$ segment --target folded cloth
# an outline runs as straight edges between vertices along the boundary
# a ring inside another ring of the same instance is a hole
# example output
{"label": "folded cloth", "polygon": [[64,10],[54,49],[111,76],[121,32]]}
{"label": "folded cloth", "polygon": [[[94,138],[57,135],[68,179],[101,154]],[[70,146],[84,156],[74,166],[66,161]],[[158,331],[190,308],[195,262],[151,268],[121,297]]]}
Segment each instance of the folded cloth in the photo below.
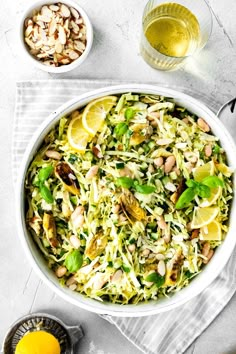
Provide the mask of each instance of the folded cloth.
{"label": "folded cloth", "polygon": [[[161,314],[139,318],[122,318],[104,315],[103,317],[118,328],[122,334],[142,351],[147,354],[168,354],[183,353],[188,347],[207,327],[221,311],[231,298],[235,291],[236,267],[236,254],[235,250],[229,261],[220,275],[206,290],[196,297],[180,307]],[[15,182],[23,153],[33,133],[43,120],[60,105],[68,100],[88,91],[98,88],[122,83],[117,81],[77,80],[52,80],[50,81],[41,81],[21,82],[17,83],[17,89],[12,152],[13,150],[13,177]],[[220,106],[219,103],[215,101],[213,97],[207,97],[198,92],[184,88],[171,86],[171,88],[177,89],[193,96],[203,101],[215,112]],[[159,84],[161,87],[166,85]]]}

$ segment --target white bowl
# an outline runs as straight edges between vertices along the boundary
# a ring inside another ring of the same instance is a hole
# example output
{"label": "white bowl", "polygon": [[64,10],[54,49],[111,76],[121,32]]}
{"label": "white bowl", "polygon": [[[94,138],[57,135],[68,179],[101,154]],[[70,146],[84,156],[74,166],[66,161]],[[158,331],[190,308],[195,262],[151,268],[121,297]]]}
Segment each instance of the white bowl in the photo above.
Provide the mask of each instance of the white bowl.
{"label": "white bowl", "polygon": [[19,235],[25,251],[33,267],[45,283],[60,296],[69,302],[75,305],[96,313],[118,316],[131,316],[133,317],[151,315],[166,311],[172,309],[185,303],[204,290],[217,276],[222,270],[229,258],[234,248],[236,241],[236,198],[233,198],[231,210],[229,231],[226,238],[220,247],[218,247],[212,259],[202,272],[185,288],[170,297],[135,305],[120,305],[116,304],[99,302],[69,289],[60,286],[58,279],[55,275],[48,267],[40,251],[39,251],[27,229],[25,221],[24,190],[24,182],[26,173],[29,165],[35,154],[42,143],[45,136],[59,120],[63,116],[70,114],[73,110],[81,108],[93,99],[107,95],[113,95],[128,92],[141,93],[158,94],[168,97],[173,97],[175,101],[200,117],[204,117],[211,127],[214,134],[220,139],[220,143],[227,153],[228,163],[230,167],[234,170],[236,169],[236,148],[232,138],[229,133],[212,111],[207,108],[204,104],[193,98],[185,94],[166,88],[149,85],[130,84],[103,88],[82,95],[68,102],[60,107],[44,121],[35,134],[29,144],[25,153],[19,174],[17,189],[17,218]]}
{"label": "white bowl", "polygon": [[[25,10],[20,20],[19,29],[19,37],[20,45],[23,54],[26,59],[32,64],[41,70],[46,71],[52,73],[62,73],[70,71],[82,64],[87,57],[91,49],[93,41],[93,30],[92,25],[89,18],[87,14],[82,7],[72,0],[65,0],[61,1],[53,0],[40,0],[30,5],[30,7]],[[86,35],[87,37],[87,41],[85,50],[80,57],[69,64],[63,65],[58,67],[54,67],[48,66],[44,64],[40,61],[35,58],[29,51],[28,47],[25,42],[24,37],[24,22],[26,18],[32,16],[32,12],[36,9],[40,9],[44,5],[48,5],[58,3],[58,2],[62,3],[68,6],[75,8],[79,12],[83,19],[86,26],[87,31]]]}

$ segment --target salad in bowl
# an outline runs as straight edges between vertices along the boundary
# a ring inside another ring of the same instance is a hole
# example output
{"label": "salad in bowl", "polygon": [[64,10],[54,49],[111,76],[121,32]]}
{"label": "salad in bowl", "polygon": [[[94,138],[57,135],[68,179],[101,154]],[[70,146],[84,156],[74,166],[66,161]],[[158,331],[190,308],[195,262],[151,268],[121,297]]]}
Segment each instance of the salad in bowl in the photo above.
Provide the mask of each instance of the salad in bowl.
{"label": "salad in bowl", "polygon": [[210,123],[173,99],[154,93],[142,93],[135,91],[116,92],[98,97],[60,117],[47,133],[26,170],[24,185],[26,203],[25,220],[27,229],[61,286],[101,302],[122,305],[142,304],[150,301],[159,302],[188,286],[214,259],[217,248],[223,243],[228,231],[231,205],[233,197],[233,169],[229,167],[226,152],[219,139],[212,131]]}

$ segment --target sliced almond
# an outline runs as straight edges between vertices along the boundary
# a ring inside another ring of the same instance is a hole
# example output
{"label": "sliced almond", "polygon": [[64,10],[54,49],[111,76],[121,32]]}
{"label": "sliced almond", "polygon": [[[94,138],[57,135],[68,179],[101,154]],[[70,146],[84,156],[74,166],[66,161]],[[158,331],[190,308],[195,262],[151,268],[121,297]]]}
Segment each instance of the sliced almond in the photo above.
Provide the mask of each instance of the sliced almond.
{"label": "sliced almond", "polygon": [[26,28],[25,33],[25,37],[29,37],[33,30],[33,26],[31,25],[30,25]]}
{"label": "sliced almond", "polygon": [[77,10],[72,7],[70,7],[70,9],[72,16],[76,19],[78,19],[80,16]]}
{"label": "sliced almond", "polygon": [[53,14],[51,10],[50,10],[48,6],[44,5],[43,7],[42,5],[41,11],[41,15],[46,16],[50,18],[54,15]]}
{"label": "sliced almond", "polygon": [[36,23],[42,28],[44,29],[45,27],[45,25],[43,21],[38,20]]}
{"label": "sliced almond", "polygon": [[67,58],[64,58],[59,61],[59,62],[65,65],[65,64],[69,64],[70,62],[71,61]]}
{"label": "sliced almond", "polygon": [[86,48],[84,43],[78,40],[75,40],[74,43],[75,49],[76,49],[81,52],[83,52],[85,49]]}
{"label": "sliced almond", "polygon": [[69,9],[66,5],[62,4],[61,4],[60,8],[60,12],[63,17],[69,17],[71,14]]}
{"label": "sliced almond", "polygon": [[69,55],[70,59],[74,60],[78,58],[79,56],[80,55],[76,52],[72,50],[69,52]]}
{"label": "sliced almond", "polygon": [[59,10],[59,6],[58,6],[54,4],[50,5],[49,6],[50,10],[51,10],[55,12],[57,12]]}
{"label": "sliced almond", "polygon": [[52,36],[55,32],[57,28],[57,23],[55,19],[52,19],[49,25],[49,35]]}
{"label": "sliced almond", "polygon": [[38,15],[37,17],[37,21],[42,21],[43,22],[50,23],[51,21],[51,17],[44,15]]}
{"label": "sliced almond", "polygon": [[59,30],[59,37],[58,37],[61,44],[65,44],[66,42],[66,34],[63,27],[62,27],[60,24],[58,28]]}
{"label": "sliced almond", "polygon": [[74,33],[79,33],[80,29],[78,25],[73,21],[71,21],[72,28]]}
{"label": "sliced almond", "polygon": [[64,47],[59,41],[57,41],[55,47],[56,54],[57,53],[61,53],[63,51]]}
{"label": "sliced almond", "polygon": [[79,18],[75,20],[75,23],[78,25],[83,24],[83,19],[81,18]]}
{"label": "sliced almond", "polygon": [[35,46],[35,44],[27,37],[25,37],[25,42],[28,44],[30,48],[35,49],[36,49]]}

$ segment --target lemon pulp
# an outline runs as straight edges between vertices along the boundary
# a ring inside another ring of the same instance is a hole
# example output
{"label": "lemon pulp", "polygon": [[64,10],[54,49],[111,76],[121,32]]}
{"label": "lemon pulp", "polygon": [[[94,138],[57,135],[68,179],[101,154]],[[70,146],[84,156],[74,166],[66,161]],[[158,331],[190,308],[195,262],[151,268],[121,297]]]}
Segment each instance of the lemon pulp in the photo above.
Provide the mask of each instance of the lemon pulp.
{"label": "lemon pulp", "polygon": [[16,349],[15,354],[61,354],[60,345],[57,339],[51,334],[47,332],[43,331],[35,331],[24,335],[18,343],[16,347]]}

